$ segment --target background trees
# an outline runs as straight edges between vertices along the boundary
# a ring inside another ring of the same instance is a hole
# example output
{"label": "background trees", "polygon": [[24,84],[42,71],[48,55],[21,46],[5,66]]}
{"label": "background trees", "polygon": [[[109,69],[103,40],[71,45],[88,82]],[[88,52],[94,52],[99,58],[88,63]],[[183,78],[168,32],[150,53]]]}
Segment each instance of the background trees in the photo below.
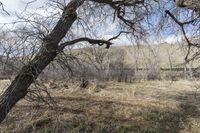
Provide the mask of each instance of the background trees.
{"label": "background trees", "polygon": [[[13,55],[9,56],[14,45],[10,48],[7,44],[5,48],[9,51],[6,54],[8,58],[18,57],[22,60],[23,66],[16,76],[12,83],[0,97],[0,123],[5,118],[7,114],[18,101],[26,96],[28,87],[35,81],[43,70],[56,59],[61,61],[60,55],[65,54],[65,47],[83,43],[102,46],[105,45],[106,49],[110,47],[116,39],[125,34],[133,37],[133,41],[144,42],[152,37],[151,34],[155,34],[153,30],[161,30],[166,27],[162,24],[167,18],[163,16],[164,11],[174,22],[178,24],[189,47],[188,51],[190,51],[190,47],[193,46],[198,47],[198,44],[191,42],[186,32],[191,30],[184,27],[186,25],[199,27],[199,18],[198,13],[194,13],[193,11],[186,11],[180,10],[181,12],[180,19],[184,19],[184,22],[178,20],[176,16],[173,15],[174,12],[180,12],[177,8],[169,10],[168,6],[173,7],[174,5],[173,1],[164,0],[159,2],[155,0],[150,1],[148,0],[116,0],[118,1],[110,0],[69,0],[71,1],[60,0],[54,1],[52,0],[46,4],[46,8],[42,10],[48,15],[42,15],[37,13],[18,15],[18,21],[13,23],[13,29],[9,31],[11,37],[15,39],[14,42],[16,51],[12,50]],[[89,63],[95,67],[99,74],[107,67],[116,66],[119,71],[119,81],[121,81],[124,73],[124,57],[123,52],[119,52],[120,56],[114,65],[108,64],[103,51],[96,51],[96,49],[89,49],[88,53],[91,53],[88,59],[92,62],[96,63]],[[104,38],[102,34],[105,29],[111,25],[112,24],[116,28],[111,37]],[[176,1],[179,6],[184,7],[192,7],[184,2],[180,2]],[[83,67],[82,76],[84,78],[86,67]],[[70,62],[71,66],[79,64],[78,61],[75,63]],[[188,52],[186,58],[191,57]],[[199,34],[197,29],[195,36]],[[199,54],[195,54],[195,58],[199,56]],[[151,70],[158,71],[151,67]],[[88,61],[84,63],[88,66]],[[196,7],[191,8],[195,11]],[[146,67],[149,69],[152,65]],[[69,58],[65,58],[66,60],[70,60]],[[168,32],[163,35],[169,34]]]}
{"label": "background trees", "polygon": [[[96,0],[92,1],[86,0],[72,0],[68,2],[66,1],[51,1],[54,2],[47,5],[52,9],[60,10],[56,14],[52,14],[51,18],[56,18],[57,20],[52,19],[48,24],[49,26],[47,27],[37,21],[33,20],[34,16],[26,18],[21,18],[27,24],[19,27],[24,27],[19,33],[18,30],[14,36],[20,37],[22,33],[22,42],[26,45],[27,40],[30,38],[37,38],[37,42],[39,42],[37,53],[29,60],[27,64],[23,66],[21,70],[11,84],[1,96],[0,101],[0,121],[3,121],[6,115],[19,100],[26,96],[28,87],[35,81],[39,75],[54,59],[57,55],[63,51],[66,46],[68,46],[85,41],[91,44],[96,44],[101,46],[105,44],[108,49],[112,43],[111,41],[119,37],[123,33],[131,32],[135,36],[140,37],[145,34],[145,30],[143,27],[142,22],[145,18],[151,8],[151,2],[142,1],[138,0],[134,1],[128,1]],[[88,26],[96,21],[95,18],[101,19],[105,22],[109,20],[110,21],[110,17],[112,17],[114,21],[118,22],[117,26],[121,28],[120,29],[119,34],[107,40],[99,39],[90,39],[95,36],[90,33],[94,33]],[[77,30],[76,25],[80,31],[85,31],[78,35],[73,32]],[[93,32],[88,32],[91,30]]]}

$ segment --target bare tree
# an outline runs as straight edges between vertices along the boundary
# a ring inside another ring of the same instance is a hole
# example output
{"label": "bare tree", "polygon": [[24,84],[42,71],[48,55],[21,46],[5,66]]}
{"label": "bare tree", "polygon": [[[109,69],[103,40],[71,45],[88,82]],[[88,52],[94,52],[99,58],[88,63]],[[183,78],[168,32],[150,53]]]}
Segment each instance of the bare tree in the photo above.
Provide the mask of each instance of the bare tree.
{"label": "bare tree", "polygon": [[[37,46],[32,48],[33,53],[31,57],[25,64],[10,85],[0,97],[0,123],[4,120],[6,116],[16,103],[27,95],[29,86],[37,79],[39,75],[60,53],[64,52],[64,48],[79,43],[86,42],[89,44],[103,46],[101,45],[106,45],[106,48],[109,48],[113,40],[118,38],[121,34],[125,33],[129,33],[137,39],[143,39],[147,33],[146,29],[149,29],[147,25],[149,24],[149,17],[151,14],[151,10],[155,10],[157,8],[151,8],[156,6],[157,2],[156,0],[84,0],[51,0],[51,2],[47,4],[51,9],[55,10],[59,9],[60,12],[52,12],[52,16],[46,18],[51,18],[47,25],[50,27],[42,24],[45,22],[39,22],[34,19],[30,19],[22,18],[24,22],[29,23],[33,28],[27,27],[15,32],[15,37],[21,39],[20,43],[16,44],[27,44],[28,41],[27,38],[32,37],[38,38],[31,43],[37,42]],[[192,2],[186,2],[186,0],[176,0],[177,5],[181,7],[187,7],[197,12],[196,14],[189,12],[193,16],[188,18],[190,19],[183,22],[177,19],[177,17],[172,14],[170,10],[166,10],[166,14],[172,18],[176,24],[178,24],[182,32],[185,39],[189,46],[189,51],[191,46],[198,47],[200,46],[198,43],[191,42],[189,38],[186,33],[185,26],[194,23],[194,22],[199,24],[199,5],[197,0],[189,0]],[[95,23],[100,21],[103,22],[111,22],[115,23],[119,28],[119,34],[107,39],[103,39],[94,33],[101,29],[102,24],[98,24],[100,28],[92,29],[93,25],[90,23]],[[22,50],[22,54],[26,56],[26,51]],[[200,53],[197,53],[196,57],[200,55]],[[32,14],[27,17],[31,18]],[[2,10],[4,10],[1,2]],[[23,23],[18,27],[22,27]],[[28,32],[32,29],[35,29],[30,32]],[[143,23],[147,23],[146,25]],[[77,33],[81,31],[81,33]],[[122,66],[124,68],[123,63]]]}
{"label": "bare tree", "polygon": [[100,80],[103,80],[104,81],[106,77],[107,73],[106,72],[109,68],[109,57],[108,53],[109,54],[108,50],[96,47],[92,47],[88,48],[85,52],[87,52],[84,54],[87,54],[87,59],[89,63],[89,65],[90,63],[92,67],[95,68],[95,72],[93,73],[95,73],[99,76],[95,76]]}
{"label": "bare tree", "polygon": [[[69,2],[65,1],[61,5],[60,1],[53,1],[57,4],[53,6],[62,9],[62,14],[57,22],[50,32],[41,39],[40,49],[34,57],[29,61],[27,65],[24,66],[15,78],[11,84],[1,96],[0,99],[0,122],[2,122],[8,113],[12,108],[18,101],[26,96],[28,91],[28,87],[36,80],[39,75],[46,67],[48,65],[56,58],[59,53],[63,51],[66,46],[74,45],[74,44],[82,42],[87,42],[91,44],[96,44],[101,46],[105,44],[108,49],[112,43],[111,41],[119,37],[121,33],[114,37],[107,40],[101,39],[93,39],[86,36],[79,36],[76,38],[70,38],[70,34],[72,31],[72,25],[76,23],[76,24],[81,25],[80,22],[84,23],[86,22],[79,19],[78,15],[83,15],[88,16],[89,20],[91,20],[92,13],[87,14],[89,9],[93,9],[93,11],[97,10],[99,16],[108,16],[105,14],[109,13],[112,15],[108,15],[113,18],[113,21],[119,21],[119,25],[122,30],[127,30],[135,36],[140,36],[145,34],[145,31],[141,23],[145,18],[145,17],[151,9],[151,2],[142,0],[127,1],[121,0],[117,1],[113,0],[70,0]],[[64,39],[67,35],[69,37],[65,43]],[[85,8],[79,8],[81,7],[87,7]],[[87,32],[89,29],[84,31]],[[85,30],[86,23],[84,27]]]}
{"label": "bare tree", "polygon": [[127,74],[126,71],[127,71],[125,62],[126,52],[124,49],[116,49],[118,48],[114,49],[112,50],[114,51],[110,52],[110,59],[109,68],[110,74],[112,78],[113,79],[117,79],[118,82],[122,82],[124,78],[124,82],[126,79]]}
{"label": "bare tree", "polygon": [[[199,33],[200,23],[200,14],[199,16],[200,10],[200,2],[197,0],[175,0],[177,6],[183,8],[188,9],[187,12],[179,12],[186,17],[183,18],[179,17],[180,15],[181,14],[177,15],[177,13],[176,12],[172,10],[173,11],[167,10],[165,11],[166,13],[173,21],[178,27],[182,34],[183,38],[182,43],[184,43],[188,45],[186,52],[185,61],[185,69],[186,75],[188,75],[187,72],[189,72],[189,76],[192,77],[193,75],[191,64],[191,60],[192,61],[199,58],[200,53],[198,51],[200,50],[194,50],[200,48],[199,39],[198,39],[200,35]],[[187,29],[190,25],[193,29],[193,31]],[[185,53],[185,49],[183,52]]]}

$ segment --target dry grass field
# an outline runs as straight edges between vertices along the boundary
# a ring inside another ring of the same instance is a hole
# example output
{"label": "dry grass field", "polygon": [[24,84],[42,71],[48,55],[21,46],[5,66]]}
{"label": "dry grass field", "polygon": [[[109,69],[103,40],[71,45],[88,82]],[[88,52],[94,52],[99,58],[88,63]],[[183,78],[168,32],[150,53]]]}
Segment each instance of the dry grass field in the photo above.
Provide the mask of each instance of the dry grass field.
{"label": "dry grass field", "polygon": [[53,84],[58,86],[60,86],[51,90],[52,95],[57,103],[58,104],[50,108],[44,105],[37,105],[23,100],[15,106],[5,121],[0,126],[0,133],[29,133],[33,132],[42,133],[99,133],[171,133],[200,133],[200,94],[197,89],[200,83],[188,81],[178,81],[174,82],[166,81],[150,81],[130,83],[125,83],[107,82],[104,87],[99,88],[92,82],[87,89],[80,89],[77,84],[67,84],[63,81],[62,81],[45,84],[48,86]]}

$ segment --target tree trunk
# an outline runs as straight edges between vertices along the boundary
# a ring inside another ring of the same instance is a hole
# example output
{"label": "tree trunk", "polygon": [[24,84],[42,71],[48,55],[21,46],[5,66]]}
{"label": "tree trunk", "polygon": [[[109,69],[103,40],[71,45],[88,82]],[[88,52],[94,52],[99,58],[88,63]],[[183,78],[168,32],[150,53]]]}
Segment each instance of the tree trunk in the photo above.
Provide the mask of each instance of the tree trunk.
{"label": "tree trunk", "polygon": [[83,0],[71,0],[71,2],[64,8],[63,13],[60,19],[50,34],[44,38],[42,43],[42,47],[38,53],[35,57],[28,65],[24,66],[17,76],[16,77],[11,84],[1,96],[0,99],[0,123],[4,120],[6,116],[12,108],[18,101],[26,96],[28,88],[35,80],[45,67],[55,58],[58,53],[58,48],[59,42],[63,39],[73,23],[77,18],[76,10],[83,2]]}

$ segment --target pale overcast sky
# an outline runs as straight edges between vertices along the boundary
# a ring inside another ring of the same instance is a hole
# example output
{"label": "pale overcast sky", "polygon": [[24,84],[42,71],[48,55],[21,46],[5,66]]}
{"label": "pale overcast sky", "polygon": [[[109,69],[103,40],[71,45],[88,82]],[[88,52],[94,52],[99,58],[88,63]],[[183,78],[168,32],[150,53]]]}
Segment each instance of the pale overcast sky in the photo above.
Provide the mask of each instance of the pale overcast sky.
{"label": "pale overcast sky", "polygon": [[36,1],[32,3],[28,6],[27,10],[34,9],[38,7],[41,7],[44,3],[47,0],[0,0],[3,4],[4,5],[4,9],[9,12],[10,16],[6,15],[6,14],[1,12],[0,17],[0,23],[4,23],[12,21],[14,18],[14,13],[21,13],[25,8],[28,2],[34,1]]}
{"label": "pale overcast sky", "polygon": [[[35,1],[29,5],[27,9],[28,10],[32,10],[38,8],[42,6],[46,0],[0,0],[3,3],[5,10],[9,12],[10,14],[10,16],[6,15],[6,14],[1,12],[0,17],[0,23],[6,23],[10,22],[15,19],[14,14],[17,13],[19,14],[23,12],[28,2]],[[102,37],[108,38],[112,36],[112,33],[114,33],[117,27],[115,27],[115,25],[110,26],[110,24],[107,28],[105,25],[105,29],[100,30],[103,31],[100,33],[104,36]],[[122,44],[131,44],[131,41],[128,40],[125,35],[123,36],[121,36],[120,39],[115,41],[116,42]],[[166,42],[170,43],[170,42],[174,41],[174,38],[170,37],[169,36],[166,40]]]}
{"label": "pale overcast sky", "polygon": [[[29,5],[27,9],[28,10],[36,9],[37,8],[42,6],[46,0],[0,0],[3,3],[5,10],[9,12],[10,14],[10,16],[6,15],[8,14],[2,13],[0,15],[0,23],[8,23],[15,19],[14,14],[17,13],[19,14],[24,11],[25,8],[28,2],[35,1]],[[101,35],[102,33],[103,37],[108,38],[112,37],[112,34],[110,33],[114,33],[117,27],[115,27],[115,25],[110,25],[106,26],[101,31]],[[119,40],[114,41],[117,43],[124,44],[129,44],[132,42],[129,42],[125,36],[121,36],[121,39]],[[114,34],[115,35],[118,33]]]}

